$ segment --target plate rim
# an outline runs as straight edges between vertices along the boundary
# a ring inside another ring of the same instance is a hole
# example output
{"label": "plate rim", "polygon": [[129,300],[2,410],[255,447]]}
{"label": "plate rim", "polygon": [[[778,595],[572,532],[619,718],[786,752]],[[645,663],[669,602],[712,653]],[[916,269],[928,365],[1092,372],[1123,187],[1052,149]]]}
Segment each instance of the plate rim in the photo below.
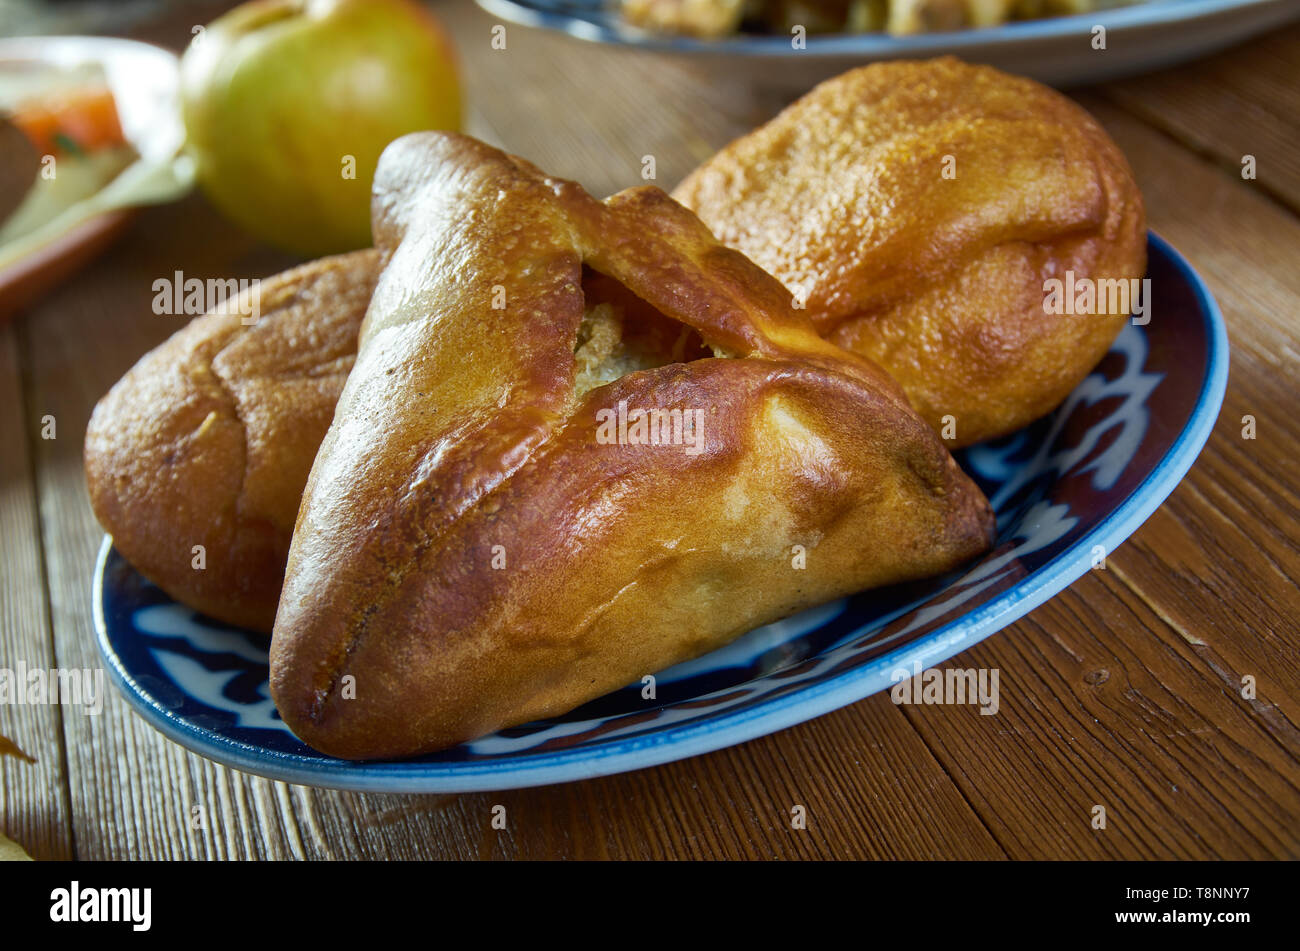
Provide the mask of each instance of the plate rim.
{"label": "plate rim", "polygon": [[516,0],[475,0],[485,12],[521,26],[556,31],[582,41],[611,45],[641,51],[696,56],[786,57],[796,55],[814,60],[852,55],[872,56],[914,53],[920,57],[947,51],[956,54],[985,48],[1088,35],[1097,24],[1114,33],[1171,26],[1243,9],[1285,8],[1292,0],[1162,0],[1091,12],[1010,22],[998,26],[899,36],[876,32],[847,34],[809,35],[805,49],[793,50],[785,34],[763,35],[745,34],[708,40],[685,36],[660,35],[631,26],[611,27],[570,14],[537,9]]}
{"label": "plate rim", "polygon": [[873,695],[891,684],[890,673],[919,661],[925,669],[944,662],[1014,622],[1059,593],[1091,569],[1093,545],[1102,544],[1109,553],[1130,537],[1178,486],[1199,455],[1217,421],[1226,389],[1229,367],[1229,344],[1222,312],[1205,282],[1178,251],[1152,230],[1147,239],[1170,260],[1194,292],[1208,340],[1207,366],[1194,407],[1167,452],[1128,496],[1095,527],[1048,563],[996,598],[948,622],[922,640],[900,646],[859,667],[735,712],[603,744],[481,761],[432,763],[408,760],[349,761],[329,758],[302,764],[294,756],[204,731],[161,706],[127,671],[109,641],[103,601],[103,578],[113,539],[105,535],[97,560],[91,595],[97,647],[121,693],[146,722],[183,747],[218,763],[270,779],[313,786],[365,792],[420,793],[458,793],[503,790],[583,780],[658,765],[719,750],[797,725]]}

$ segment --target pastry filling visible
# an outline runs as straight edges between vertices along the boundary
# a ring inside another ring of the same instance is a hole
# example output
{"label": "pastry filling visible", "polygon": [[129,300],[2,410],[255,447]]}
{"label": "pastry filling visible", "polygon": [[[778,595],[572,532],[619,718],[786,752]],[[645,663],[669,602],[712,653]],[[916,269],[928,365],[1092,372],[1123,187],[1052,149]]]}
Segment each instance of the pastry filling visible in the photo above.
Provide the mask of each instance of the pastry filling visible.
{"label": "pastry filling visible", "polygon": [[666,316],[613,280],[593,272],[585,272],[583,285],[587,303],[575,342],[575,397],[580,398],[588,392],[632,372],[700,359],[716,355],[693,328]]}

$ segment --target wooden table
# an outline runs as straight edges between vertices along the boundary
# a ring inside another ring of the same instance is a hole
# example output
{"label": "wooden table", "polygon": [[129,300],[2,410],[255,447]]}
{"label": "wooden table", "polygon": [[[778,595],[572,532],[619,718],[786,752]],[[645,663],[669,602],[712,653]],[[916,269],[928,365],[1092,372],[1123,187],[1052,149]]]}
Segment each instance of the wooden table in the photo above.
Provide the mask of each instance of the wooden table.
{"label": "wooden table", "polygon": [[[610,857],[1173,858],[1300,857],[1300,369],[1300,24],[1198,64],[1076,93],[1127,153],[1146,197],[1151,226],[1182,250],[1207,279],[1227,316],[1232,347],[1231,377],[1221,417],[1197,465],[1159,511],[1097,571],[950,664],[1001,669],[1000,714],[980,717],[975,706],[898,707],[883,693],[808,723],[731,749],[631,774],[547,788],[451,797],[350,794],[293,786],[245,775],[191,754],[156,733],[114,693],[98,718],[49,707],[0,707],[0,729],[38,759],[35,765],[0,756],[0,828],[38,858],[420,857]],[[195,277],[265,276],[290,263],[224,223],[200,197],[147,211],[111,251],[0,332],[0,531],[0,665],[97,667],[89,587],[102,533],[88,507],[81,466],[82,438],[92,405],[139,356],[178,327],[150,310],[152,280],[180,268]],[[640,182],[641,156],[656,156],[659,181],[668,188],[710,152],[772,114],[782,102],[643,55],[626,55],[511,26],[507,52],[490,50],[491,19],[464,0],[437,5],[459,43],[471,105],[470,131],[604,194]],[[217,6],[198,2],[132,27],[132,34],[178,48]],[[792,805],[806,806],[808,829],[790,829]],[[491,829],[491,808],[507,806],[508,829]],[[1257,157],[1258,179],[1241,177],[1246,154]],[[1093,805],[1107,807],[1106,829],[1091,826]],[[1241,697],[1246,674],[1258,681],[1254,700]],[[1257,439],[1243,439],[1243,416],[1256,420]],[[41,438],[46,415],[56,418],[56,439]]]}

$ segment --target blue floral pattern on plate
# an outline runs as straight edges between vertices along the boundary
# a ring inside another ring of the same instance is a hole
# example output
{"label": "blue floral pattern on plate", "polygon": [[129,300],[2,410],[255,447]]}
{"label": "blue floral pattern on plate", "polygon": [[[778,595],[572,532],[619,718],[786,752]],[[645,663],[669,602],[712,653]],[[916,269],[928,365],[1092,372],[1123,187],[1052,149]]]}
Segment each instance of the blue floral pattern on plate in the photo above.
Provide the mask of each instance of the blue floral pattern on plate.
{"label": "blue floral pattern on plate", "polygon": [[1214,425],[1226,386],[1228,351],[1222,316],[1195,272],[1161,238],[1150,236],[1151,321],[1144,327],[1128,324],[1102,362],[1055,413],[1010,437],[963,451],[957,458],[991,498],[998,516],[998,542],[990,554],[947,577],[854,595],[750,632],[721,650],[657,674],[656,699],[644,700],[640,683],[611,693],[564,716],[512,728],[437,754],[401,761],[346,762],[319,754],[296,739],[282,723],[269,697],[266,640],[219,624],[177,603],[137,573],[105,539],[94,594],[99,644],[113,676],[137,711],[175,741],[203,755],[249,772],[294,782],[364,790],[446,792],[515,787],[579,779],[657,764],[738,743],[820,715],[892,685],[896,671],[936,665],[1015,620],[1089,570],[1097,553],[1108,554],[1155,510],[1191,466]]}

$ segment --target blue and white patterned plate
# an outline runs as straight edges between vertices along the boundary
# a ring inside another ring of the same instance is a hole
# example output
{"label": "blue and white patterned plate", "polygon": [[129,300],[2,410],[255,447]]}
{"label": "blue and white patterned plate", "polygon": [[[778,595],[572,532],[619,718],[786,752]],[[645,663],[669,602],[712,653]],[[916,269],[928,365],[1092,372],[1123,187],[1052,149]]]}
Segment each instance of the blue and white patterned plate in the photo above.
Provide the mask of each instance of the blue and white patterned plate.
{"label": "blue and white patterned plate", "polygon": [[[505,21],[561,32],[576,39],[670,56],[709,70],[718,77],[800,92],[825,79],[871,61],[953,55],[1055,85],[1093,83],[1170,66],[1226,47],[1300,17],[1297,0],[1147,0],[1128,6],[1082,14],[1013,22],[994,27],[898,36],[881,33],[812,34],[797,48],[790,34],[742,34],[711,40],[649,33],[626,24],[619,15],[616,0],[476,0],[485,11]],[[1104,47],[1098,47],[1097,27],[1104,27]]]}
{"label": "blue and white patterned plate", "polygon": [[1096,553],[1110,553],[1156,509],[1193,464],[1218,415],[1227,379],[1228,346],[1221,313],[1197,274],[1163,240],[1152,234],[1149,241],[1150,323],[1127,326],[1103,361],[1054,414],[1004,440],[968,449],[958,459],[985,489],[998,515],[998,544],[985,558],[948,577],[855,595],[751,632],[730,646],[658,675],[657,700],[643,701],[639,684],[614,692],[560,718],[513,728],[437,754],[404,761],[345,762],[314,752],[284,727],[269,697],[265,639],[218,624],[173,601],[141,576],[105,540],[93,596],[100,647],[113,677],[138,712],[169,737],[200,754],[248,772],[303,784],[376,791],[452,792],[506,788],[574,780],[654,765],[736,744],[824,714],[890,686],[896,672],[934,666],[1012,622],[1090,570]]}

